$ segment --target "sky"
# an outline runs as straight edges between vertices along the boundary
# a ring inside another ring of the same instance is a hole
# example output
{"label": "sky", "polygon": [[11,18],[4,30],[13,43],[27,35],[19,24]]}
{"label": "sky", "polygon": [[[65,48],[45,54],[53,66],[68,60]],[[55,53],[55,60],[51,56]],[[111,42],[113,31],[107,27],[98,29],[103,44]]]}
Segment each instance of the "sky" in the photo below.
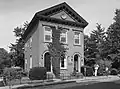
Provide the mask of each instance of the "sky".
{"label": "sky", "polygon": [[8,52],[9,50],[10,43],[15,43],[15,41],[16,37],[15,37],[13,32],[14,28],[18,26],[20,27],[26,21],[30,22],[35,13],[42,10],[47,8],[58,4],[65,1],[66,2],[81,16],[90,24],[84,29],[84,33],[88,35],[89,35],[92,30],[96,28],[96,23],[98,23],[100,24],[107,29],[109,25],[113,22],[113,20],[115,9],[120,9],[120,0],[0,0],[0,48],[5,48]]}

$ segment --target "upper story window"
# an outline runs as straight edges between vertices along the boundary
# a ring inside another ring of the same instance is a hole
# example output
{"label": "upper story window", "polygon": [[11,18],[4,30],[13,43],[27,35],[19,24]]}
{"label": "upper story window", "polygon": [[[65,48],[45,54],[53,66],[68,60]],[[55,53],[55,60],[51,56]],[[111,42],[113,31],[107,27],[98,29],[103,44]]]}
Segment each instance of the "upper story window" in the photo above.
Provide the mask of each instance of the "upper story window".
{"label": "upper story window", "polygon": [[28,47],[28,43],[25,43],[25,46],[23,47],[27,48]]}
{"label": "upper story window", "polygon": [[80,37],[80,32],[74,32],[74,45],[81,45],[81,43],[80,40],[81,42]]}
{"label": "upper story window", "polygon": [[26,51],[23,52],[26,52],[29,46],[28,42],[26,42],[24,46],[24,50]]}
{"label": "upper story window", "polygon": [[63,29],[60,35],[60,42],[66,44],[67,44],[67,30],[65,29],[64,31]]}
{"label": "upper story window", "polygon": [[32,47],[32,36],[30,39],[30,47]]}
{"label": "upper story window", "polygon": [[52,30],[49,26],[45,26],[43,27],[44,29],[44,42],[52,42]]}

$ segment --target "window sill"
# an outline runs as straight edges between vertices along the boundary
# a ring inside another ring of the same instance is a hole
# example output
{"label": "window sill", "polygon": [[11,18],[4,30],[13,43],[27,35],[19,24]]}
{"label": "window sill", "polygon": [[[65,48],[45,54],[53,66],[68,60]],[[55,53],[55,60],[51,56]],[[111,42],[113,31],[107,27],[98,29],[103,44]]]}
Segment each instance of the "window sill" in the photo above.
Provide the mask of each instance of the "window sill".
{"label": "window sill", "polygon": [[72,46],[78,46],[82,47],[83,46],[79,44],[75,44]]}
{"label": "window sill", "polygon": [[67,70],[67,68],[59,68],[62,70]]}
{"label": "window sill", "polygon": [[67,45],[68,47],[68,44],[66,43],[61,43],[61,45]]}
{"label": "window sill", "polygon": [[53,43],[51,42],[45,41],[42,43]]}

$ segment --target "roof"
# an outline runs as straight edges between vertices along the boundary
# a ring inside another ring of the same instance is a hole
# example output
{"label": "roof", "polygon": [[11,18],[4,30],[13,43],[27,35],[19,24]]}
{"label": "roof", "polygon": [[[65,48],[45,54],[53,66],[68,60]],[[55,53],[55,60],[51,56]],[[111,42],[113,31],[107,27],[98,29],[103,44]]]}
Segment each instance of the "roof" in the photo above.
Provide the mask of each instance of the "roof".
{"label": "roof", "polygon": [[[86,21],[76,12],[65,2],[64,2],[60,4],[59,4],[44,10],[37,12],[34,16],[25,32],[23,36],[23,39],[26,39],[27,35],[31,32],[33,27],[37,24],[39,20],[41,21],[45,21],[55,23],[67,25],[72,26],[85,28],[88,24],[88,22]],[[58,19],[57,18],[49,17],[55,14],[61,12],[59,11],[64,11],[72,17],[73,20],[74,18],[75,22],[71,21]]]}

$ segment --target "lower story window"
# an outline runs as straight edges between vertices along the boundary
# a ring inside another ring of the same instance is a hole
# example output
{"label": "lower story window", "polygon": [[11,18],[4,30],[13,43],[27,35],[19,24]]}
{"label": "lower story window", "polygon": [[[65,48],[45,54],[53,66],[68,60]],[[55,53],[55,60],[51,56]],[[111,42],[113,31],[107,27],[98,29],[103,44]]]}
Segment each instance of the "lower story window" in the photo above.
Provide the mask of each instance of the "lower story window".
{"label": "lower story window", "polygon": [[65,57],[61,58],[60,65],[60,69],[67,69],[67,61],[66,57],[64,58]]}
{"label": "lower story window", "polygon": [[30,68],[32,68],[32,56],[30,56]]}
{"label": "lower story window", "polygon": [[25,58],[25,69],[27,69],[27,58]]}

